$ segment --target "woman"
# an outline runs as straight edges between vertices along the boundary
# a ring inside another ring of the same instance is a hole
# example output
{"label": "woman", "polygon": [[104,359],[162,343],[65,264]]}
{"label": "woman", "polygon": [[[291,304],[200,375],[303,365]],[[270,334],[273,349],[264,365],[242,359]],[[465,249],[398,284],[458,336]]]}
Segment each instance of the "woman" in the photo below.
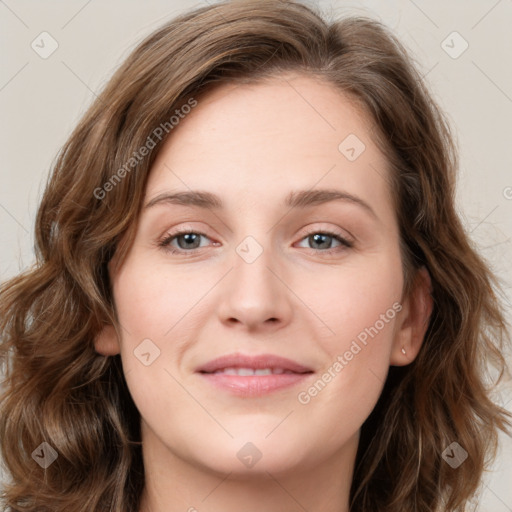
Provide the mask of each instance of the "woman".
{"label": "woman", "polygon": [[491,401],[483,370],[490,361],[503,373],[506,364],[500,353],[508,334],[493,275],[473,249],[452,204],[457,160],[448,125],[399,42],[380,24],[367,18],[348,18],[329,25],[312,10],[296,2],[243,1],[204,7],[171,21],[145,39],[117,71],[64,146],[43,197],[36,223],[37,261],[32,269],[4,284],[1,293],[2,357],[9,357],[0,424],[3,457],[13,480],[2,498],[11,510],[94,511],[257,510],[360,511],[461,511],[477,489],[486,461],[494,452],[498,431],[509,428],[509,414]]}

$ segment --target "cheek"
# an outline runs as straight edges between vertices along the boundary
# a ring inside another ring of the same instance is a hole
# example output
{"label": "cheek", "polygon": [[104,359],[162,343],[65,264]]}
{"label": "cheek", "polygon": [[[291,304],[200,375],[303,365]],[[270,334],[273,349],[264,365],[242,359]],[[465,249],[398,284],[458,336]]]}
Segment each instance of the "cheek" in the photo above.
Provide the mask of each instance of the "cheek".
{"label": "cheek", "polygon": [[403,280],[399,258],[384,257],[370,265],[341,269],[334,280],[331,275],[323,281],[321,274],[316,281],[315,292],[309,295],[308,303],[315,305],[315,312],[330,329],[327,335],[317,336],[317,343],[326,355],[325,366],[312,388],[303,390],[304,394],[298,397],[301,404],[316,404],[330,411],[333,417],[360,424],[372,410],[380,395],[387,375],[397,319],[402,307],[400,301]]}
{"label": "cheek", "polygon": [[[113,290],[118,317],[122,327],[121,355],[123,370],[130,393],[143,418],[159,418],[163,411],[170,410],[174,407],[187,407],[187,394],[180,391],[179,386],[173,378],[174,372],[171,361],[179,357],[182,349],[176,334],[182,325],[180,319],[184,321],[190,317],[186,315],[191,306],[183,290],[184,283],[164,269],[153,265],[147,265],[144,261],[133,258],[127,260],[116,277]],[[167,343],[172,339],[173,343]]]}
{"label": "cheek", "polygon": [[[358,358],[363,359],[372,354],[388,350],[392,339],[392,333],[397,313],[401,308],[399,302],[401,297],[403,280],[400,258],[391,252],[378,257],[362,259],[353,264],[342,267],[335,273],[330,270],[315,273],[314,288],[307,289],[303,284],[301,294],[308,297],[306,302],[329,329],[329,334],[319,339],[326,351],[333,357],[349,349],[352,341],[357,339],[362,344],[368,342]],[[369,343],[369,340],[378,340],[378,343]]]}
{"label": "cheek", "polygon": [[181,278],[179,272],[170,272],[169,269],[146,265],[136,261],[128,261],[117,277],[114,289],[115,302],[119,318],[125,328],[125,336],[132,343],[145,338],[164,339],[166,334],[171,331],[178,320],[184,316],[198,298],[202,288],[195,286],[194,278],[191,274],[187,279]]}

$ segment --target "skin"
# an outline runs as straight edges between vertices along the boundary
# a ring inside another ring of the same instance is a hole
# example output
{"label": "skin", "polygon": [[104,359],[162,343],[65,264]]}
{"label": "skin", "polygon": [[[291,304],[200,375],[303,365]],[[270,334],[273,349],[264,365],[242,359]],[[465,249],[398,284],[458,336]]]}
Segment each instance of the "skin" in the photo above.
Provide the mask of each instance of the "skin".
{"label": "skin", "polygon": [[[200,190],[216,193],[226,205],[220,211],[163,202],[143,210],[134,242],[122,266],[110,265],[114,298],[122,333],[120,340],[111,325],[96,338],[96,351],[107,356],[120,353],[129,389],[141,414],[146,485],[141,512],[206,511],[329,512],[348,511],[349,492],[360,429],[379,398],[390,366],[412,363],[420,348],[432,308],[429,275],[422,270],[410,297],[402,297],[403,280],[398,227],[387,178],[387,162],[370,137],[371,124],[345,95],[323,82],[301,74],[289,74],[255,85],[222,85],[201,98],[196,108],[176,127],[160,151],[149,176],[144,204],[165,192]],[[269,353],[287,357],[313,369],[315,373],[299,384],[260,397],[242,398],[214,388],[194,371],[200,364],[233,351],[251,355]],[[330,188],[356,195],[370,205],[376,216],[351,201],[333,201],[304,208],[285,208],[284,199],[290,191]],[[352,342],[398,302],[402,309],[337,373],[332,364],[350,348]],[[180,237],[170,244],[181,254],[169,254],[157,243],[176,229],[204,233],[199,248]],[[348,134],[354,134],[367,146],[357,159],[350,161],[337,148]],[[148,367],[133,354],[138,344],[149,337],[161,353]],[[249,234],[264,252],[249,264],[235,250]],[[330,367],[332,380],[306,404],[298,401],[298,393],[311,387]],[[262,453],[261,459],[250,469],[236,455],[248,441]],[[317,242],[308,235],[336,231],[354,243],[347,248],[332,238]]]}

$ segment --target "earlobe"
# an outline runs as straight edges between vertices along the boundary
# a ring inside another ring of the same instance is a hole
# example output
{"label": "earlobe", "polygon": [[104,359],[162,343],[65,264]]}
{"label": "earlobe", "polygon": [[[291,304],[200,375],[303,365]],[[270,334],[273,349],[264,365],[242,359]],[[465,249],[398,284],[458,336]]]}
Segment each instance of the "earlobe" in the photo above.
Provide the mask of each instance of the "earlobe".
{"label": "earlobe", "polygon": [[95,338],[94,342],[95,350],[100,354],[105,356],[109,356],[116,355],[120,353],[120,346],[117,334],[114,327],[111,325],[105,325],[100,332]]}
{"label": "earlobe", "polygon": [[406,300],[403,308],[397,320],[398,324],[396,328],[395,335],[390,360],[390,365],[399,366],[410,364],[416,357],[422,345],[429,323],[433,307],[432,288],[431,279],[428,271],[425,267],[421,267],[417,272],[413,289],[411,291],[410,295]]}

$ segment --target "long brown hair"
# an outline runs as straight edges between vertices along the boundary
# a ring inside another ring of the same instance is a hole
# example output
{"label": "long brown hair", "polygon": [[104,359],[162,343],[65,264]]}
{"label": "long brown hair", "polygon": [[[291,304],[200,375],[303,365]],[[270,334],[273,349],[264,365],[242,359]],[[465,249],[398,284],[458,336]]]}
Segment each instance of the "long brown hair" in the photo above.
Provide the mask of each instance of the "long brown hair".
{"label": "long brown hair", "polygon": [[[503,374],[506,364],[500,352],[509,335],[498,293],[499,283],[473,246],[454,209],[456,150],[448,123],[430,95],[406,50],[385,26],[367,17],[348,17],[328,24],[311,8],[294,1],[245,0],[219,3],[176,17],[147,37],[127,58],[94,101],[58,155],[39,208],[35,228],[36,261],[31,268],[2,285],[0,300],[1,359],[6,363],[0,422],[1,451],[11,480],[6,486],[2,503],[12,510],[137,512],[144,483],[139,414],[128,392],[119,356],[104,357],[95,351],[93,341],[105,323],[117,325],[107,266],[115,251],[123,260],[134,235],[149,170],[165,138],[172,137],[172,118],[218,84],[256,82],[293,70],[320,78],[351,97],[373,120],[373,136],[389,162],[400,231],[405,281],[404,294],[409,292],[417,269],[425,265],[432,279],[434,309],[421,351],[414,363],[402,368],[392,367],[379,402],[362,428],[351,494],[351,511],[460,511],[478,487],[485,464],[495,455],[498,429],[508,430],[510,415],[491,400],[485,376],[489,362]],[[442,452],[455,440],[469,455],[456,471],[444,461]],[[44,469],[35,462],[42,442],[47,442],[58,457]]]}

